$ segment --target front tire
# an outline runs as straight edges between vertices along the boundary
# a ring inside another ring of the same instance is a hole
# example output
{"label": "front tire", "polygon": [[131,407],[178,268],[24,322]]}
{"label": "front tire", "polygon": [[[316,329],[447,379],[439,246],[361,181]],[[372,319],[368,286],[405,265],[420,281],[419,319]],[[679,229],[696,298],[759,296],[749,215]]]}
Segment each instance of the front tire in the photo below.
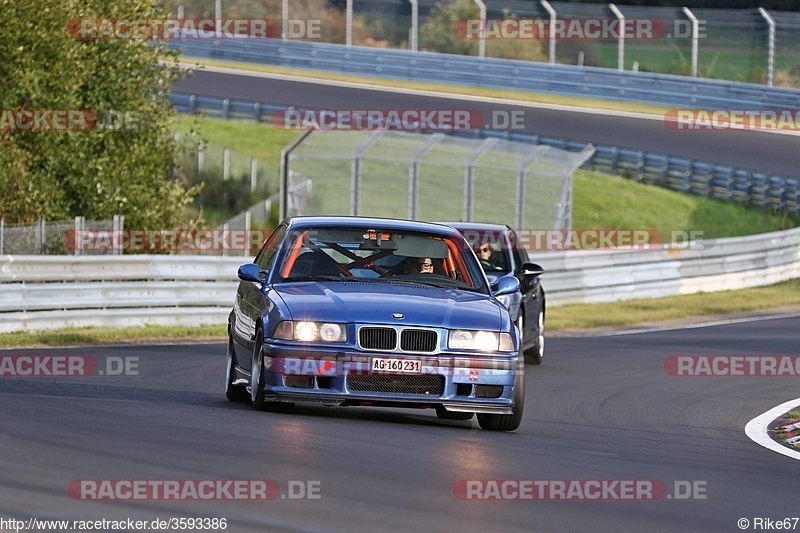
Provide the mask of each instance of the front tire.
{"label": "front tire", "polygon": [[272,401],[266,400],[266,394],[264,389],[266,381],[264,369],[263,344],[263,333],[261,329],[258,329],[254,346],[251,369],[251,391],[250,398],[254,407],[261,411],[266,411],[287,413],[292,411],[294,407],[294,403],[286,402]]}
{"label": "front tire", "polygon": [[246,402],[250,401],[250,397],[245,387],[239,386],[233,384],[236,376],[236,363],[234,347],[232,338],[229,337],[226,360],[227,360],[226,383],[226,389],[225,389],[227,400],[234,402]]}
{"label": "front tire", "polygon": [[512,414],[506,415],[478,413],[477,418],[480,427],[485,430],[496,431],[514,431],[520,426],[523,416],[525,395],[524,384],[524,365],[521,358],[521,362],[515,375],[513,399]]}
{"label": "front tire", "polygon": [[254,407],[259,410],[266,410],[265,392],[264,389],[265,385],[265,381],[263,365],[263,332],[258,328],[256,335],[252,358],[251,371],[251,401]]}

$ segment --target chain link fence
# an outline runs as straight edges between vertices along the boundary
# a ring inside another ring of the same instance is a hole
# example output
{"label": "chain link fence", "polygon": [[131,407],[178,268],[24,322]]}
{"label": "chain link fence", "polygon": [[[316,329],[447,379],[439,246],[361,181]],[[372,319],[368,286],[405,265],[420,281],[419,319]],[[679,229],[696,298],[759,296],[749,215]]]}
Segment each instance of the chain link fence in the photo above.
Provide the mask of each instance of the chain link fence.
{"label": "chain link fence", "polygon": [[[652,38],[627,35],[624,44],[624,69],[692,76],[692,16],[698,20],[698,52],[696,72],[701,77],[760,83],[766,83],[768,74],[770,24],[767,17],[757,9],[690,9],[689,13],[678,7],[656,7],[615,4],[625,19],[649,20],[655,24]],[[353,0],[352,45],[382,48],[413,49],[413,23],[411,2],[407,0]],[[800,12],[769,10],[767,15],[775,22],[774,85],[800,87]],[[567,33],[556,39],[555,62],[563,64],[578,64],[617,69],[619,62],[619,44],[617,39],[606,35],[594,38]],[[454,19],[434,21],[434,7],[448,4],[439,0],[418,0],[417,35],[418,49],[443,53],[477,53],[477,47],[470,47],[454,28]],[[300,38],[304,40],[344,44],[345,1],[301,2],[289,0],[287,18],[319,18],[324,30],[317,39]],[[486,56],[545,61],[549,54],[549,39],[509,38],[505,39],[486,39]],[[487,19],[514,17],[550,21],[550,14],[539,0],[485,0]],[[550,1],[557,21],[617,20],[617,15],[608,4]],[[281,20],[281,3],[276,1],[255,4],[248,0],[226,0],[222,6],[222,17],[264,17]],[[166,4],[172,16],[215,16],[214,0],[171,0]],[[464,0],[464,6],[471,6],[470,0]],[[446,34],[446,38],[429,38]]]}
{"label": "chain link fence", "polygon": [[113,237],[123,232],[124,218],[116,215],[112,220],[88,221],[81,217],[77,217],[72,221],[48,221],[43,219],[31,224],[9,224],[0,219],[0,255],[119,255],[122,251],[118,240]]}
{"label": "chain link fence", "polygon": [[535,145],[494,138],[484,139],[463,138],[445,135],[380,130],[376,131],[321,131],[310,132],[286,157],[285,182],[287,191],[304,190],[304,202],[287,201],[285,215],[355,215],[426,220],[454,220],[504,223],[521,228],[564,229],[571,227],[572,197],[572,174],[595,152],[591,146],[580,152],[570,152],[542,145]]}

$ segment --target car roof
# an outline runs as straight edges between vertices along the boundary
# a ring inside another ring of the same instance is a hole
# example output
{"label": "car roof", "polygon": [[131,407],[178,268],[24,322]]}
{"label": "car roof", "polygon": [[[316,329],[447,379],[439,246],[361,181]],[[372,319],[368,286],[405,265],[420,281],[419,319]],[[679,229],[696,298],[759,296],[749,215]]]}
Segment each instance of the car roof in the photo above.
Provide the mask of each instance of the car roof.
{"label": "car roof", "polygon": [[451,226],[460,230],[483,231],[492,231],[496,232],[501,231],[506,231],[510,229],[510,227],[504,224],[485,223],[473,222],[437,222],[440,224]]}
{"label": "car roof", "polygon": [[457,230],[445,224],[387,218],[351,216],[298,216],[285,219],[291,229],[310,227],[340,227],[344,226],[368,228],[372,226],[381,229],[399,231],[414,231],[429,232],[453,236],[458,235]]}

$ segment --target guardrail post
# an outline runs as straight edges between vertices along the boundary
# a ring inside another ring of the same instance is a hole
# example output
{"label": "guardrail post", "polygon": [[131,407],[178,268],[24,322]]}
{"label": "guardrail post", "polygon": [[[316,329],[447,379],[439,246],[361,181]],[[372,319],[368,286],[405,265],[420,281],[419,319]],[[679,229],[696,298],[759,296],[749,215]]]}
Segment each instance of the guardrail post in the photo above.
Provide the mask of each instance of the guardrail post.
{"label": "guardrail post", "polygon": [[0,218],[0,255],[4,255],[4,234],[5,226],[4,219]]}
{"label": "guardrail post", "polygon": [[177,9],[177,18],[180,19],[184,19],[184,7],[183,5],[179,5]]}
{"label": "guardrail post", "polygon": [[230,151],[227,147],[223,149],[223,181],[227,181],[229,179],[230,171]]}
{"label": "guardrail post", "polygon": [[223,100],[222,107],[223,118],[228,119],[230,118],[230,100],[226,98],[226,99]]}
{"label": "guardrail post", "polygon": [[619,21],[619,27],[620,29],[618,39],[618,71],[624,71],[624,57],[625,33],[625,17],[615,4],[611,3],[610,2],[609,7]]}
{"label": "guardrail post", "polygon": [[543,6],[548,13],[550,18],[549,45],[549,64],[555,64],[556,54],[556,43],[555,32],[554,30],[557,18],[557,13],[547,0],[540,0],[541,5]]}
{"label": "guardrail post", "polygon": [[257,102],[257,103],[254,104],[254,118],[256,122],[261,122],[262,112],[261,104]]}
{"label": "guardrail post", "polygon": [[198,144],[197,161],[198,168],[198,172],[203,172],[204,168],[204,151],[205,149],[204,144],[201,140]]}
{"label": "guardrail post", "polygon": [[769,27],[768,46],[767,86],[773,86],[774,66],[775,36],[775,21],[764,8],[759,7],[759,12],[766,21]]}
{"label": "guardrail post", "polygon": [[190,114],[194,115],[196,111],[196,95],[193,94],[189,96],[189,114]]}

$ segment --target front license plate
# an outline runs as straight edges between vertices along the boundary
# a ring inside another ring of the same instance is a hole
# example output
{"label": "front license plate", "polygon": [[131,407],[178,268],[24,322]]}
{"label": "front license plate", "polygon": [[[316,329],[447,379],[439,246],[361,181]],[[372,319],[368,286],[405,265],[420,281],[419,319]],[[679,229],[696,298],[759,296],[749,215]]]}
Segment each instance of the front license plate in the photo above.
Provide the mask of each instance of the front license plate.
{"label": "front license plate", "polygon": [[372,358],[371,365],[371,372],[376,373],[416,374],[421,374],[421,364],[419,360],[392,358],[379,358]]}

